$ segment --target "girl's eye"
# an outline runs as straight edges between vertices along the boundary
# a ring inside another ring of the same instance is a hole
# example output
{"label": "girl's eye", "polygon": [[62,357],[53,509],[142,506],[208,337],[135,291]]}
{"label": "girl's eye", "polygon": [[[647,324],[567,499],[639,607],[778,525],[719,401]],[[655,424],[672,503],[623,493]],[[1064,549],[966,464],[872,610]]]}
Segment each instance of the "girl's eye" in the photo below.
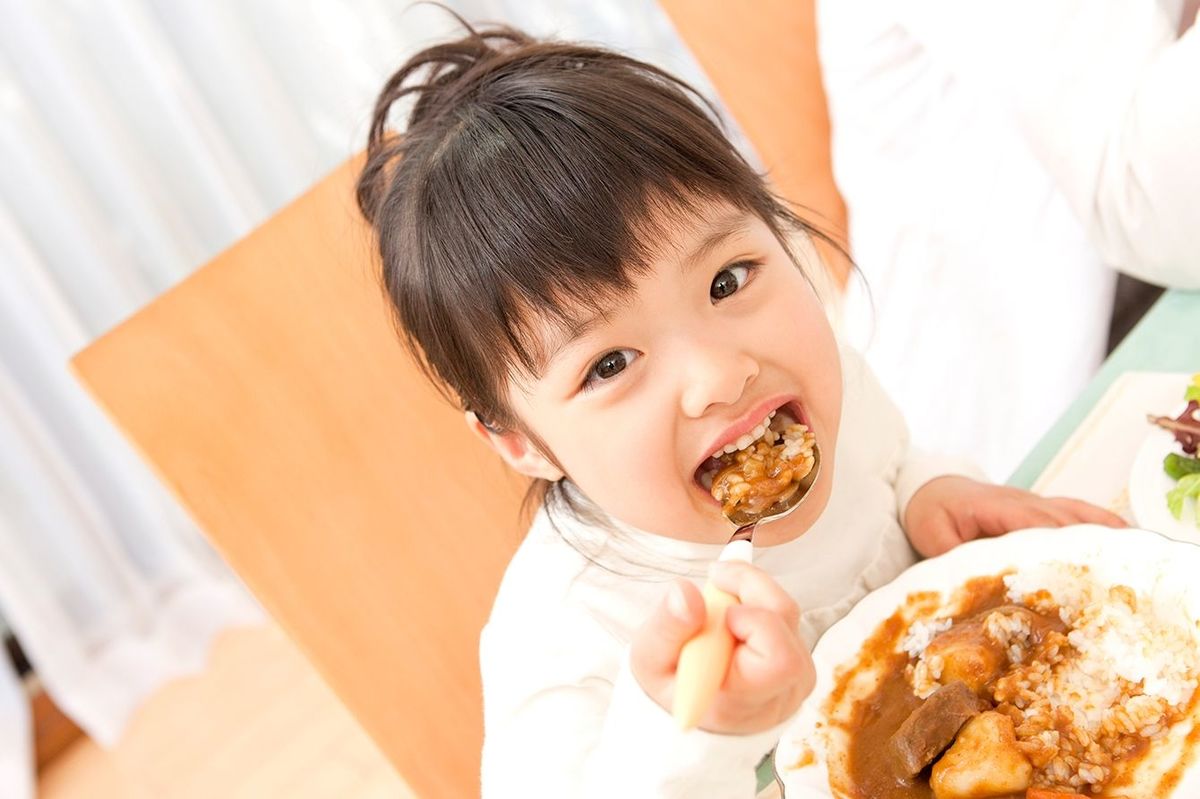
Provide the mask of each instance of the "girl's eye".
{"label": "girl's eye", "polygon": [[722,269],[715,275],[710,287],[710,297],[714,302],[722,300],[735,293],[745,285],[750,276],[751,266],[746,264],[733,264]]}
{"label": "girl's eye", "polygon": [[623,349],[611,351],[602,356],[593,366],[589,372],[584,386],[590,386],[598,382],[606,381],[616,376],[627,368],[640,354],[634,349]]}

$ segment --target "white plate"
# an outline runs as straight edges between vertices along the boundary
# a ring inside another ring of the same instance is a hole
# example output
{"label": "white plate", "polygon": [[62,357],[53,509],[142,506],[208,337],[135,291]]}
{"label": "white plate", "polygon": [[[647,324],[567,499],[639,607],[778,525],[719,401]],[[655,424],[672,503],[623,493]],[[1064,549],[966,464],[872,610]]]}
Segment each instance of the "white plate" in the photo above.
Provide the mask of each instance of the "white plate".
{"label": "white plate", "polygon": [[[967,543],[942,556],[916,564],[887,585],[869,594],[821,637],[813,653],[817,677],[814,691],[777,747],[775,763],[787,799],[833,796],[826,766],[828,739],[825,732],[824,705],[834,685],[834,671],[839,665],[854,662],[864,641],[904,603],[909,594],[918,591],[939,591],[946,597],[972,577],[993,575],[1007,569],[1027,567],[1036,563],[1056,561],[1088,565],[1100,582],[1128,584],[1136,590],[1179,598],[1187,615],[1200,620],[1200,582],[1193,578],[1200,570],[1200,546],[1176,541],[1146,530],[1119,530],[1093,525],[1080,525],[1061,529],[1037,529],[1014,532],[1001,537]],[[1191,766],[1171,796],[1175,797],[1200,797],[1200,764]]]}
{"label": "white plate", "polygon": [[[1200,531],[1195,522],[1195,501],[1186,500],[1181,519],[1176,519],[1170,512],[1166,503],[1166,494],[1177,485],[1165,472],[1162,464],[1166,455],[1172,452],[1183,453],[1173,435],[1167,431],[1155,427],[1150,429],[1133,462],[1128,486],[1131,510],[1139,527],[1158,532],[1177,540],[1200,543]],[[1185,406],[1181,405],[1170,416],[1178,416]]]}

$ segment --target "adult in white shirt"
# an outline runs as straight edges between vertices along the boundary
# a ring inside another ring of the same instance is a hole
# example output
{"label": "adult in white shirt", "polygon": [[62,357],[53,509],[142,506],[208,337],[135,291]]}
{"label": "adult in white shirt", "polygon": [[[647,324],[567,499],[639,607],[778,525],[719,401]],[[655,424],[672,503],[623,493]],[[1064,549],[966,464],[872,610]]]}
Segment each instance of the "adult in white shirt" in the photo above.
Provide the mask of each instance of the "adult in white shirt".
{"label": "adult in white shirt", "polygon": [[1115,278],[1111,266],[1160,285],[1200,288],[1200,156],[1200,32],[1185,29],[1196,13],[1183,2],[1052,0],[985,3],[960,0],[826,0],[818,3],[818,39],[831,116],[834,174],[849,209],[851,249],[870,289],[852,279],[845,302],[847,335],[865,354],[906,415],[918,445],[977,458],[993,479],[1004,479],[1080,390],[1103,357]]}

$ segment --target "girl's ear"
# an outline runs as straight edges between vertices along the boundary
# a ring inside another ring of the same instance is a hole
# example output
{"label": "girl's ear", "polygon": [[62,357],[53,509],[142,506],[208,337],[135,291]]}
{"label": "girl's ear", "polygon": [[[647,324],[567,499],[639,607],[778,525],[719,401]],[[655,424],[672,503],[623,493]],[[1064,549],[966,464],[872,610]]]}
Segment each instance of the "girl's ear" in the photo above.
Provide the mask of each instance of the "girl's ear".
{"label": "girl's ear", "polygon": [[499,454],[502,459],[518,472],[530,477],[543,479],[553,482],[561,479],[564,475],[560,469],[540,452],[524,434],[510,431],[495,432],[488,429],[473,411],[466,411],[465,418],[468,428],[487,445]]}

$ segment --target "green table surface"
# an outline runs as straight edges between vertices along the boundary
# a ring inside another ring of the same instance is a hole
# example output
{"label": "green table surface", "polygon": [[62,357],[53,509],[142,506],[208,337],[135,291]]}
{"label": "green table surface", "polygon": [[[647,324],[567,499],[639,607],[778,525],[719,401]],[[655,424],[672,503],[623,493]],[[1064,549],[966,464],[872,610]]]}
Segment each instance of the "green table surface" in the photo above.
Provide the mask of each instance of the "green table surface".
{"label": "green table surface", "polygon": [[[1115,380],[1128,371],[1200,372],[1200,291],[1170,291],[1165,293],[1106,360],[1091,381],[1047,433],[1043,436],[1009,479],[1009,484],[1028,489]],[[774,780],[773,758],[768,758],[758,768],[758,786],[760,791]]]}
{"label": "green table surface", "polygon": [[1123,374],[1132,371],[1182,372],[1189,373],[1200,372],[1200,291],[1170,291],[1165,293],[1106,360],[1091,381],[1060,418],[1040,440],[1009,479],[1009,484],[1028,489],[1115,380]]}

